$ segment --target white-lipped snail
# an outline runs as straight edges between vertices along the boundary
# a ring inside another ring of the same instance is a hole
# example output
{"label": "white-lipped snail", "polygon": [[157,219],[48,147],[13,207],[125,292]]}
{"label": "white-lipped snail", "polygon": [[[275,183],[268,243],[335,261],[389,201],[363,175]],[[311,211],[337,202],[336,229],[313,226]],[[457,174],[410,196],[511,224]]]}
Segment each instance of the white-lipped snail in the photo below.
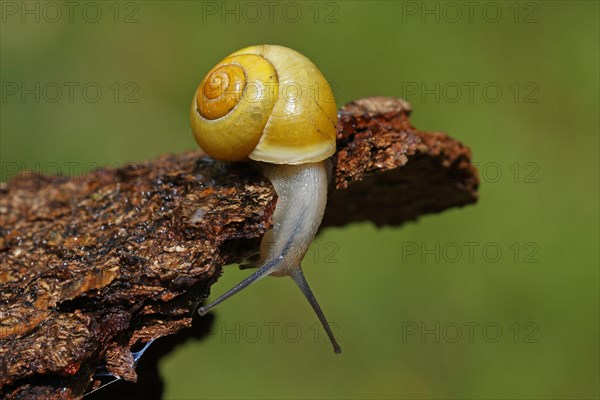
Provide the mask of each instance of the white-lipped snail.
{"label": "white-lipped snail", "polygon": [[301,290],[316,313],[331,341],[335,352],[341,352],[333,333],[302,272],[301,263],[319,228],[326,206],[328,183],[327,158],[334,154],[336,147],[337,107],[329,84],[322,74],[308,58],[289,48],[273,45],[259,45],[245,48],[229,55],[210,70],[197,89],[191,105],[191,126],[197,143],[208,156],[223,161],[254,161],[272,184],[278,197],[273,217],[273,228],[264,234],[260,248],[260,259],[255,266],[259,268],[244,280],[208,305],[199,308],[200,315],[204,315],[218,304],[264,276],[290,276]]}

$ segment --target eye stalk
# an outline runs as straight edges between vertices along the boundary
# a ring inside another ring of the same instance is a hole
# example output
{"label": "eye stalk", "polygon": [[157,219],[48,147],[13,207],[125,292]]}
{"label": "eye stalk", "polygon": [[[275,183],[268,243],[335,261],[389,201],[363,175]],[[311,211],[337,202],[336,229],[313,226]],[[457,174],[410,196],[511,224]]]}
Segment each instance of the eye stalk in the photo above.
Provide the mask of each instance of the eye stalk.
{"label": "eye stalk", "polygon": [[225,161],[253,160],[273,185],[278,197],[273,217],[274,227],[264,234],[261,244],[261,256],[256,269],[251,275],[209,304],[198,309],[199,314],[204,315],[224,300],[265,276],[290,276],[313,308],[329,337],[336,354],[342,352],[329,325],[302,272],[301,263],[319,228],[326,207],[328,184],[327,158],[336,152],[337,109],[329,83],[310,60],[294,50],[280,46],[260,45],[243,49],[228,56],[209,72],[197,90],[191,108],[191,125],[196,140],[205,153],[214,158]]}

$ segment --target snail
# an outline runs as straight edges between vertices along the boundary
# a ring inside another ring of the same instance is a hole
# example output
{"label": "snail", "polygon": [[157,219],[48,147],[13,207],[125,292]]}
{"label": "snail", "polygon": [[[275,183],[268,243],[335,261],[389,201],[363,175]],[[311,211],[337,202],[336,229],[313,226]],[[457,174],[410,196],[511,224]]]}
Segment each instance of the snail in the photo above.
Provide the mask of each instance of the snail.
{"label": "snail", "polygon": [[314,309],[330,340],[336,353],[340,353],[341,349],[321,308],[307,283],[301,268],[301,263],[320,226],[327,200],[329,158],[336,151],[337,107],[329,84],[322,74],[308,58],[290,48],[274,45],[258,45],[242,49],[229,55],[210,70],[197,89],[191,105],[191,125],[196,142],[207,155],[220,161],[248,161],[257,166],[272,184],[278,197],[273,216],[273,228],[264,234],[260,247],[260,259],[253,267],[258,267],[252,274],[208,305],[199,307],[198,312],[203,315],[228,298],[265,276],[291,277]]}

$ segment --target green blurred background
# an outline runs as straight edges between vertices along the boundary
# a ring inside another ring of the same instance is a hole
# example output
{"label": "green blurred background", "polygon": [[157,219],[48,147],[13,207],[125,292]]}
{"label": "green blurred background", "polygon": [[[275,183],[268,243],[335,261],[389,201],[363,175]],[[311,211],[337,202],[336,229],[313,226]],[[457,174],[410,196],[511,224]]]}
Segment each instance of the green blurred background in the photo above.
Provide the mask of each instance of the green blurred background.
{"label": "green blurred background", "polygon": [[[70,16],[65,3],[3,2],[1,29],[1,181],[23,168],[49,173],[81,173],[101,165],[117,165],[196,147],[189,130],[188,107],[198,82],[213,65],[230,52],[251,44],[270,43],[292,47],[310,57],[334,85],[339,105],[369,95],[404,96],[414,107],[412,122],[420,129],[445,131],[471,147],[482,176],[479,204],[426,217],[402,227],[378,229],[367,223],[326,230],[314,244],[304,263],[305,273],[336,331],[344,352],[335,357],[310,307],[290,280],[265,279],[217,308],[214,332],[205,339],[180,346],[159,364],[166,381],[165,399],[282,398],[598,398],[599,394],[599,152],[599,2],[464,2],[374,2],[370,1],[267,3],[166,1],[76,3]],[[213,289],[213,298],[248,274],[231,266]]]}

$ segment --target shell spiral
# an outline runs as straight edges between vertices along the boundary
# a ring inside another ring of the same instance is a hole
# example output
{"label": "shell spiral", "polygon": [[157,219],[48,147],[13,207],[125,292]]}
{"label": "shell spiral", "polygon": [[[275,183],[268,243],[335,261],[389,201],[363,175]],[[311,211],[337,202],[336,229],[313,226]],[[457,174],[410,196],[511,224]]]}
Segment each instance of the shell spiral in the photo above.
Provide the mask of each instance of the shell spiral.
{"label": "shell spiral", "polygon": [[197,89],[192,102],[190,115],[192,130],[199,146],[212,158],[228,161],[240,161],[250,159],[278,164],[298,164],[322,161],[335,153],[337,118],[337,108],[330,85],[322,74],[308,58],[289,48],[273,45],[260,45],[245,48],[229,55],[210,70]]}

